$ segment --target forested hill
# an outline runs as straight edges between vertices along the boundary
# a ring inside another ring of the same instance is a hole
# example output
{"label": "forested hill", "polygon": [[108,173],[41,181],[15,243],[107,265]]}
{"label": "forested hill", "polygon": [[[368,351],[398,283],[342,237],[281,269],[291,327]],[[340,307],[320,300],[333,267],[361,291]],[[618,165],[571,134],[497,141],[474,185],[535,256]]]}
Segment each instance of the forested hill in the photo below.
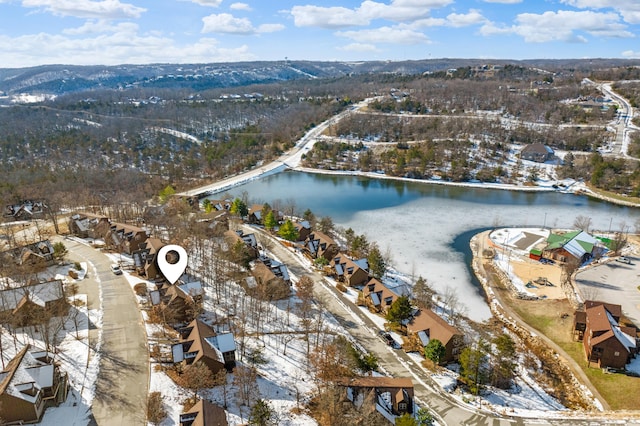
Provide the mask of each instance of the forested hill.
{"label": "forested hill", "polygon": [[408,75],[447,70],[453,68],[482,65],[488,63],[496,65],[512,64],[528,67],[539,67],[547,69],[564,68],[573,68],[577,70],[640,65],[640,61],[607,59],[575,60],[538,60],[516,61],[476,59],[445,59],[415,61],[327,62],[303,61],[290,61],[196,64],[167,64],[96,66],[48,65],[26,68],[0,69],[0,95],[10,95],[22,93],[59,95],[67,93],[99,89],[154,88],[173,89],[182,88],[201,90],[304,79],[333,78],[356,74],[379,73],[404,74]]}

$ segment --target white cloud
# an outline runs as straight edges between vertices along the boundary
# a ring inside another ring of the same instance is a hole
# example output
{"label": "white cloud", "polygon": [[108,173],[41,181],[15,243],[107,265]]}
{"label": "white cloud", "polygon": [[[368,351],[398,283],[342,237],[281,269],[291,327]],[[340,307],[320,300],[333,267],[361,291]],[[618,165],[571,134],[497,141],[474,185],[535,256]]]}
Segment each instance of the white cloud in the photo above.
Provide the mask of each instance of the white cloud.
{"label": "white cloud", "polygon": [[538,43],[554,41],[577,42],[582,43],[587,42],[587,38],[575,32],[581,31],[594,36],[623,38],[634,37],[634,34],[626,30],[626,26],[620,22],[619,16],[615,13],[599,13],[591,11],[561,11],[556,12],[548,11],[541,14],[524,13],[517,16],[515,25],[509,27],[505,26],[499,26],[493,23],[486,23],[479,32],[484,35],[499,35],[514,34],[522,36],[526,42],[534,42]]}
{"label": "white cloud", "polygon": [[453,3],[453,0],[393,0],[388,4],[370,0],[362,1],[359,7],[353,8],[339,7],[325,7],[312,5],[294,6],[290,12],[294,19],[295,25],[299,27],[309,26],[327,28],[344,28],[352,26],[367,26],[374,20],[379,19],[397,22],[411,22],[428,16],[431,9],[436,8],[441,8]]}
{"label": "white cloud", "polygon": [[463,27],[483,23],[488,21],[479,11],[475,10],[471,10],[465,14],[458,14],[454,13],[447,15],[447,21],[448,25],[455,27]]}
{"label": "white cloud", "polygon": [[194,3],[204,6],[208,6],[217,7],[221,6],[222,0],[182,0],[185,1],[190,1]]}
{"label": "white cloud", "polygon": [[375,52],[379,51],[376,46],[372,44],[362,43],[352,43],[345,46],[339,47],[338,50],[340,50],[350,52]]}
{"label": "white cloud", "polygon": [[512,4],[517,4],[522,2],[524,0],[483,0],[484,2],[489,3]]}
{"label": "white cloud", "polygon": [[622,52],[622,56],[627,58],[634,59],[640,59],[640,51],[637,51],[627,50]]}
{"label": "white cloud", "polygon": [[90,0],[23,0],[21,4],[25,7],[39,8],[58,16],[70,16],[89,19],[120,19],[139,18],[146,9],[142,8],[115,0],[92,1]]}
{"label": "white cloud", "polygon": [[[177,63],[247,61],[257,59],[245,45],[234,48],[225,48],[220,46],[217,40],[210,38],[202,38],[194,43],[186,45],[179,45],[169,38],[157,36],[140,36],[131,28],[127,31],[107,35],[101,34],[94,37],[80,38],[72,38],[62,35],[55,35],[43,33],[12,38],[0,35],[0,49],[3,53],[3,66],[10,67],[16,66],[20,67],[45,64],[112,65],[127,63],[143,64],[154,63]],[[33,52],[41,52],[35,56]],[[43,51],[42,46],[48,46]]]}
{"label": "white cloud", "polygon": [[258,27],[254,27],[250,20],[246,18],[237,18],[230,14],[224,13],[219,14],[214,14],[201,18],[204,24],[201,33],[220,33],[244,35],[249,35],[259,33],[265,33],[279,31],[285,28],[282,24],[263,24]]}
{"label": "white cloud", "polygon": [[612,9],[618,12],[626,22],[633,24],[640,24],[640,2],[637,0],[561,0],[562,3],[578,8],[587,9]]}
{"label": "white cloud", "polygon": [[336,33],[336,35],[354,40],[359,43],[370,44],[381,44],[385,43],[392,44],[403,44],[407,45],[431,43],[427,36],[422,33],[409,28],[389,27],[381,27],[381,28],[353,31],[341,31]]}
{"label": "white cloud", "polygon": [[138,30],[138,25],[131,22],[126,22],[115,25],[111,24],[109,20],[87,20],[82,26],[74,28],[70,28],[63,30],[63,34],[70,35],[82,35],[103,33],[110,32],[134,32]]}
{"label": "white cloud", "polygon": [[229,6],[231,10],[235,10],[252,11],[252,9],[249,4],[243,3],[234,3]]}

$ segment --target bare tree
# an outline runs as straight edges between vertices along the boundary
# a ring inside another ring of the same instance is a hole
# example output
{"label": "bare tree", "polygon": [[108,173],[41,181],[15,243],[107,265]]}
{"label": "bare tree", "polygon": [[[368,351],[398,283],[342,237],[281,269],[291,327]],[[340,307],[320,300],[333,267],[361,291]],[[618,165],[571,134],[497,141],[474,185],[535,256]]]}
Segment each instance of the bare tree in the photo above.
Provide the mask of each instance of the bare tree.
{"label": "bare tree", "polygon": [[233,381],[234,385],[238,387],[238,392],[239,402],[245,406],[250,407],[253,400],[259,396],[257,393],[257,372],[255,368],[246,366],[237,366],[233,372],[234,376]]}
{"label": "bare tree", "polygon": [[592,219],[589,217],[581,215],[577,215],[575,219],[573,225],[576,228],[583,231],[588,232],[592,224]]}
{"label": "bare tree", "polygon": [[194,397],[197,398],[199,390],[203,389],[210,388],[216,385],[215,377],[209,367],[201,361],[199,361],[187,367],[180,377],[182,382],[183,386],[194,391]]}

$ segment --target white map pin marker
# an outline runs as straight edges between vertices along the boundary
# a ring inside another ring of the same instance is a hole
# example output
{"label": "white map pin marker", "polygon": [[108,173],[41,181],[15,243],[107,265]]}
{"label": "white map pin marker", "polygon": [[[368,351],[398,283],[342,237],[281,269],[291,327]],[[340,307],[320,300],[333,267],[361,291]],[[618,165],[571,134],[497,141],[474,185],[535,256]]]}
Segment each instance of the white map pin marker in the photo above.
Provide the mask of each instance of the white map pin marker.
{"label": "white map pin marker", "polygon": [[[187,267],[188,259],[186,251],[183,247],[176,245],[166,245],[159,250],[156,258],[158,266],[161,272],[168,281],[173,284],[181,277]],[[177,262],[171,263],[167,259],[167,255],[171,252],[177,252]]]}

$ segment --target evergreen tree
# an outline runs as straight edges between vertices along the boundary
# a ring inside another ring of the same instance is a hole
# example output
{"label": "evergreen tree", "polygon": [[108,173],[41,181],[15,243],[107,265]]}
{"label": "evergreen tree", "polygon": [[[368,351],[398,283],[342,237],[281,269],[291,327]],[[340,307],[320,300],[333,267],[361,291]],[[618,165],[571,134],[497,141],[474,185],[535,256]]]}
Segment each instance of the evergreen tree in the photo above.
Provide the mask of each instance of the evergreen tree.
{"label": "evergreen tree", "polygon": [[446,349],[440,340],[436,339],[431,339],[425,347],[424,352],[426,358],[432,361],[437,365],[439,364],[444,357],[446,353]]}
{"label": "evergreen tree", "polygon": [[239,198],[235,198],[230,207],[230,213],[238,216],[243,217],[247,216],[248,212],[248,210],[247,206],[245,202]]}
{"label": "evergreen tree", "polygon": [[290,241],[297,241],[299,235],[297,230],[289,218],[284,224],[282,224],[278,232],[279,235],[283,238]]}
{"label": "evergreen tree", "polygon": [[488,374],[487,370],[486,357],[488,350],[488,344],[481,338],[471,346],[464,348],[460,355],[459,360],[461,371],[461,378],[469,387],[472,393],[478,395],[482,386],[486,383]]}
{"label": "evergreen tree", "polygon": [[386,272],[387,264],[386,266],[386,261],[375,242],[370,245],[369,253],[367,259],[369,267],[369,271],[370,275],[378,279],[380,279]]}
{"label": "evergreen tree", "polygon": [[267,214],[264,218],[264,225],[267,230],[271,230],[275,228],[277,225],[277,221],[274,214],[272,210],[267,213]]}
{"label": "evergreen tree", "polygon": [[398,426],[418,426],[418,424],[416,420],[411,414],[407,413],[406,413],[399,417],[396,417],[395,421],[395,425]]}
{"label": "evergreen tree", "polygon": [[406,320],[410,318],[413,310],[409,298],[406,296],[401,296],[392,303],[387,313],[386,318],[390,323],[399,324]]}
{"label": "evergreen tree", "polygon": [[248,425],[265,426],[278,424],[277,423],[275,412],[269,404],[268,402],[262,399],[258,399],[251,409],[248,421]]}
{"label": "evergreen tree", "polygon": [[491,364],[491,381],[494,386],[505,389],[510,388],[513,379],[515,375],[516,363],[515,364],[516,354],[516,350],[515,343],[511,337],[506,334],[502,334],[493,340],[494,351],[492,355]]}
{"label": "evergreen tree", "polygon": [[427,281],[421,276],[419,276],[413,287],[412,293],[416,304],[421,308],[425,309],[429,309],[433,305],[432,298],[435,292],[429,285]]}

